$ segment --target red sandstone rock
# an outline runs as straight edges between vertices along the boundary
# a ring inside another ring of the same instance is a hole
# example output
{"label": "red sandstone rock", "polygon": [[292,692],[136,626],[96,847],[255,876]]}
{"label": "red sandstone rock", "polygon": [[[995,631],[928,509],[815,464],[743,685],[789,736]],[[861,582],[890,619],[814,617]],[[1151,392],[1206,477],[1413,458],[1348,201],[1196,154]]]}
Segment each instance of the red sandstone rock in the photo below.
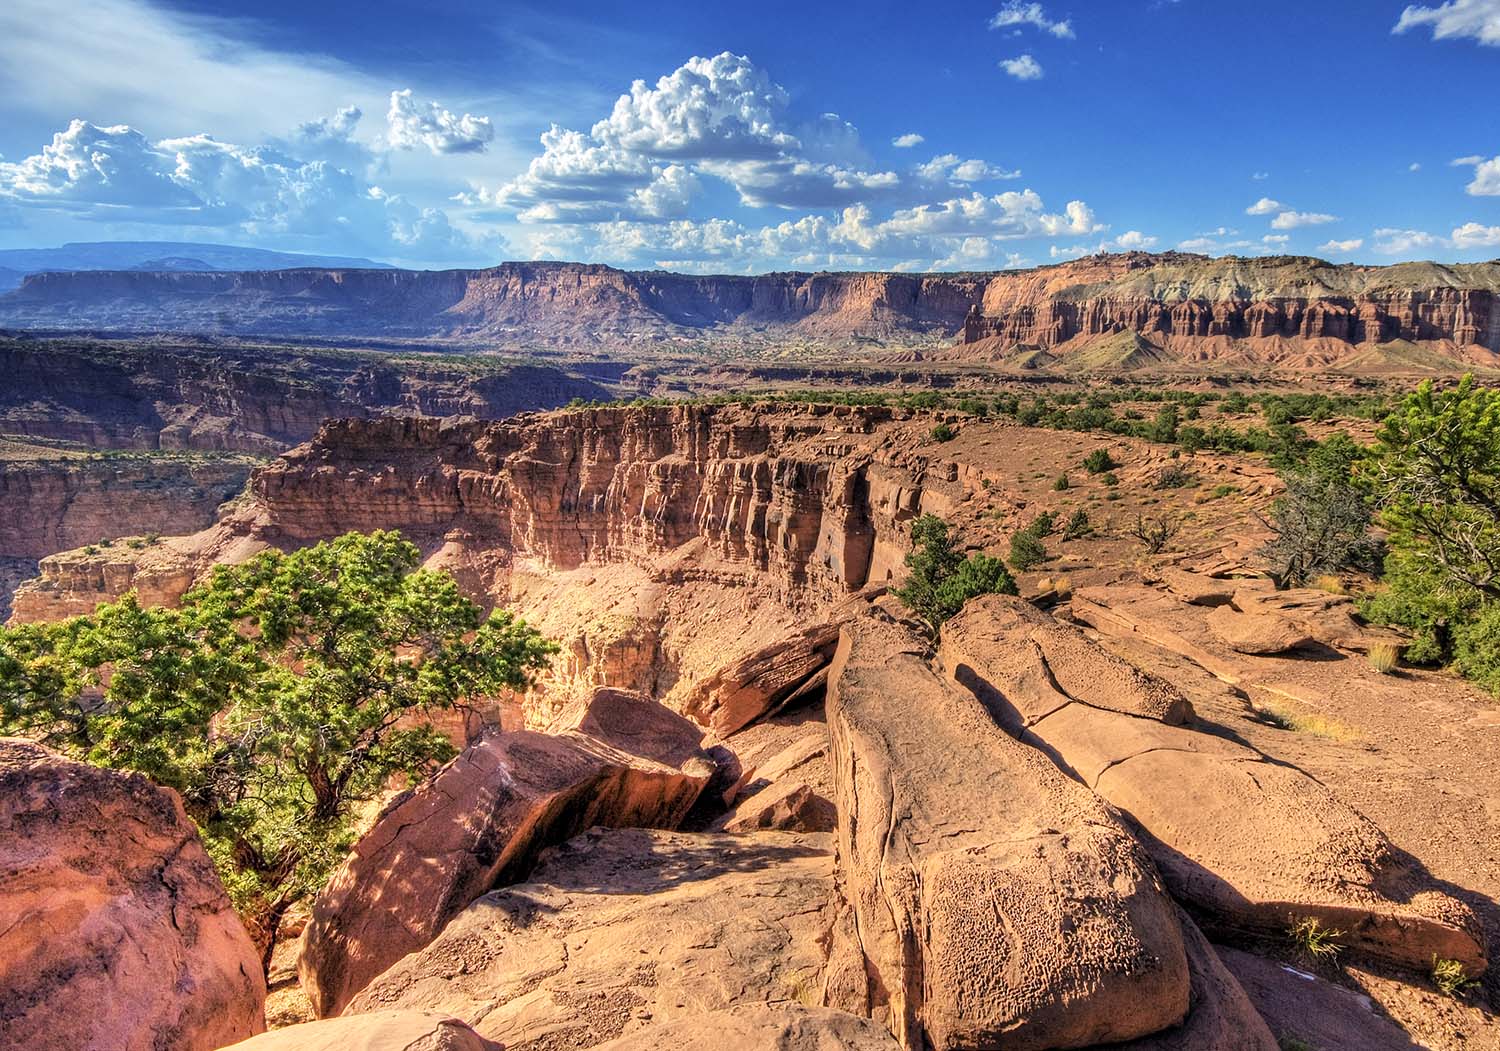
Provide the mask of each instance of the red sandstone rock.
{"label": "red sandstone rock", "polygon": [[222,1051],[505,1051],[501,1047],[480,1037],[462,1021],[436,1012],[414,1011],[380,1011],[339,1018],[324,1019],[275,1030],[229,1046]]}
{"label": "red sandstone rock", "polygon": [[899,1046],[878,1023],[839,1011],[785,1003],[774,1006],[749,1005],[713,1012],[652,1027],[598,1046],[600,1051],[895,1051]]}
{"label": "red sandstone rock", "polygon": [[1023,1051],[1134,1039],[1179,1023],[1189,1008],[1189,978],[1179,922],[1147,856],[1106,805],[1062,774],[1041,754],[1006,735],[973,696],[933,672],[916,637],[871,615],[846,625],[830,674],[828,709],[838,796],[840,885],[857,918],[856,935],[869,967],[874,1007],[888,1012],[892,1030],[909,1049],[1003,1046]]}
{"label": "red sandstone rock", "polygon": [[263,1030],[266,987],[257,952],[231,906],[217,874],[176,795],[137,775],[112,772],[70,761],[26,740],[0,738],[0,1048],[82,1051],[208,1051]]}
{"label": "red sandstone rock", "polygon": [[555,735],[523,731],[491,734],[463,752],[436,775],[390,804],[316,899],[297,963],[303,986],[319,1016],[337,1014],[374,977],[407,954],[421,949],[473,900],[494,887],[525,879],[541,850],[593,825],[674,827],[685,816],[713,773],[712,763],[697,748],[701,731],[648,698],[601,688],[591,704],[572,712],[571,724],[599,731],[598,738],[574,728]]}

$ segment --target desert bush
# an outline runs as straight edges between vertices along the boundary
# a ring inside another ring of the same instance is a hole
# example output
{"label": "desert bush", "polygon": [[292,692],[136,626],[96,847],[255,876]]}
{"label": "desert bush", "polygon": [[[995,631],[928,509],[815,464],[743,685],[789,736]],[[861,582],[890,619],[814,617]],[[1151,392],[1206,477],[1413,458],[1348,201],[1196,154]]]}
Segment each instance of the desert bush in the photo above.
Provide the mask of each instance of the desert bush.
{"label": "desert bush", "polygon": [[1054,491],[1066,491],[1070,489],[1071,484],[1067,473],[1062,473],[1056,479],[1053,486]]}
{"label": "desert bush", "polygon": [[1500,603],[1486,603],[1473,618],[1457,626],[1453,631],[1453,664],[1456,671],[1493,693],[1500,694]]}
{"label": "desert bush", "polygon": [[1149,554],[1159,554],[1181,529],[1181,522],[1170,514],[1164,513],[1148,517],[1138,513],[1130,534],[1141,542]]}
{"label": "desert bush", "polygon": [[930,433],[933,440],[940,442],[946,442],[951,440],[956,436],[957,432],[953,427],[946,423],[940,423],[933,427]]}
{"label": "desert bush", "polygon": [[1178,464],[1172,464],[1165,467],[1158,472],[1153,482],[1153,488],[1160,490],[1188,487],[1195,480],[1195,476],[1186,468]]}
{"label": "desert bush", "polygon": [[1092,451],[1082,460],[1082,466],[1089,474],[1100,474],[1110,470],[1118,465],[1112,458],[1107,449],[1101,448]]}
{"label": "desert bush", "polygon": [[291,553],[267,551],[238,566],[220,566],[174,608],[143,608],[132,593],[84,618],[0,629],[0,733],[29,736],[96,765],[136,771],[179,792],[268,966],[280,919],[293,904],[319,889],[352,843],[356,812],[383,793],[393,775],[422,776],[453,754],[446,737],[418,716],[528,685],[532,674],[548,665],[556,647],[503,610],[485,616],[446,573],[420,569],[420,551],[395,533],[351,534]]}
{"label": "desert bush", "polygon": [[1082,538],[1092,534],[1093,528],[1087,510],[1077,509],[1070,517],[1063,530],[1063,540],[1073,540]]}
{"label": "desert bush", "polygon": [[1258,551],[1279,588],[1303,586],[1313,576],[1346,568],[1368,568],[1375,562],[1376,546],[1370,535],[1371,512],[1353,472],[1363,453],[1347,435],[1337,433],[1318,446],[1298,468],[1281,472],[1286,491],[1273,502],[1268,525],[1274,537]]}
{"label": "desert bush", "polygon": [[1119,477],[1112,471],[1106,471],[1098,477],[1100,481],[1104,486],[1113,488],[1119,485]]}
{"label": "desert bush", "polygon": [[943,623],[961,610],[967,599],[986,593],[1017,594],[1016,584],[999,559],[978,552],[963,558],[954,548],[947,524],[935,515],[926,514],[913,521],[911,533],[914,548],[904,560],[909,573],[905,582],[891,591],[924,622],[935,636]]}
{"label": "desert bush", "polygon": [[1036,531],[1035,523],[1011,535],[1009,562],[1015,569],[1023,571],[1030,569],[1046,561],[1048,554],[1042,539],[1043,534]]}

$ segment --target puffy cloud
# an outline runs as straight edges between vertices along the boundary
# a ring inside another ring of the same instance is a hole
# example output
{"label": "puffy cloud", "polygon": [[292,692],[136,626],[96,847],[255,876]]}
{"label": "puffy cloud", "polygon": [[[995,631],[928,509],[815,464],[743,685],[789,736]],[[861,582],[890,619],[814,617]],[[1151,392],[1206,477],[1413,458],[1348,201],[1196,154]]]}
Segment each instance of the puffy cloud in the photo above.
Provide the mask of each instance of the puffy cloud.
{"label": "puffy cloud", "polygon": [[1102,231],[1108,227],[1096,222],[1094,214],[1087,204],[1081,201],[1075,200],[1066,204],[1063,215],[1045,215],[1040,217],[1039,221],[1042,231],[1052,236],[1069,235],[1084,235]]}
{"label": "puffy cloud", "polygon": [[915,173],[919,179],[936,182],[945,180],[964,185],[974,182],[989,180],[1008,180],[1020,178],[1020,170],[1007,170],[978,159],[961,159],[955,154],[949,153],[933,157],[930,161],[917,167]]}
{"label": "puffy cloud", "polygon": [[1443,245],[1444,241],[1441,237],[1422,231],[1391,228],[1381,228],[1375,230],[1373,235],[1375,239],[1371,249],[1382,254],[1403,255]]}
{"label": "puffy cloud", "polygon": [[[302,160],[275,146],[244,147],[202,134],[154,141],[128,125],[102,127],[76,119],[38,153],[15,163],[0,163],[0,203],[29,209],[60,210],[93,221],[163,226],[197,226],[293,244],[405,257],[451,259],[456,252],[472,256],[477,246],[452,226],[442,211],[418,207],[367,182],[363,176],[323,159]],[[358,115],[343,114],[327,126],[298,130],[302,135],[340,134],[352,127]]]}
{"label": "puffy cloud", "polygon": [[1483,247],[1500,246],[1500,226],[1484,226],[1474,221],[1453,229],[1450,240],[1454,248],[1461,250]]}
{"label": "puffy cloud", "polygon": [[1040,63],[1028,52],[1019,56],[1009,59],[1001,60],[999,66],[1009,75],[1019,80],[1026,81],[1039,79],[1044,76],[1044,70]]}
{"label": "puffy cloud", "polygon": [[1266,197],[1262,197],[1244,211],[1246,215],[1263,215],[1275,213],[1281,211],[1284,207],[1280,202]]}
{"label": "puffy cloud", "polygon": [[892,145],[898,148],[912,148],[925,142],[925,137],[918,133],[914,132],[910,132],[892,138]]}
{"label": "puffy cloud", "polygon": [[1062,39],[1073,39],[1075,35],[1069,19],[1055,20],[1049,18],[1042,4],[1034,2],[1025,3],[1020,0],[1009,0],[991,19],[989,24],[991,29],[1008,28],[1032,27]]}
{"label": "puffy cloud", "polygon": [[480,152],[494,139],[494,130],[489,117],[477,117],[467,113],[458,117],[435,102],[418,103],[410,88],[391,92],[387,120],[387,140],[393,148],[407,150],[424,147],[435,155]]}
{"label": "puffy cloud", "polygon": [[1454,159],[1452,166],[1472,166],[1474,170],[1474,178],[1466,187],[1466,193],[1476,196],[1500,196],[1500,155],[1487,160],[1480,155]]}
{"label": "puffy cloud", "polygon": [[1473,38],[1483,45],[1500,46],[1500,0],[1449,0],[1435,7],[1412,5],[1406,7],[1392,31],[1399,34],[1416,27],[1430,27],[1433,39]]}
{"label": "puffy cloud", "polygon": [[1363,247],[1365,241],[1361,238],[1343,240],[1330,240],[1318,246],[1317,250],[1324,253],[1347,254],[1358,250]]}
{"label": "puffy cloud", "polygon": [[1316,213],[1287,210],[1279,212],[1271,222],[1271,228],[1278,230],[1290,230],[1309,226],[1322,225],[1338,221],[1338,217],[1324,213]]}

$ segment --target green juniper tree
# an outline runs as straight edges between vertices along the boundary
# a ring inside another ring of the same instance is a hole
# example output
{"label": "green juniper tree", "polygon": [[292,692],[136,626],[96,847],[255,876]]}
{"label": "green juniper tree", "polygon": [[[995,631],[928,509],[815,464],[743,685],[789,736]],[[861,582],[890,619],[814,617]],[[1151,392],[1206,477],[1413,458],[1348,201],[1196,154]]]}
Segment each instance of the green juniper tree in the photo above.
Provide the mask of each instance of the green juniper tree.
{"label": "green juniper tree", "polygon": [[926,623],[935,637],[944,621],[958,613],[968,599],[984,593],[1018,594],[1016,585],[1000,559],[978,553],[964,557],[954,549],[947,525],[936,515],[924,514],[913,522],[911,533],[914,546],[904,561],[909,571],[906,583],[892,590],[894,594]]}
{"label": "green juniper tree", "polygon": [[268,966],[280,920],[293,903],[318,889],[351,845],[356,807],[377,797],[395,774],[420,777],[451,756],[453,748],[425,717],[504,691],[522,689],[557,649],[505,611],[483,616],[447,573],[419,569],[419,551],[393,531],[343,536],[293,553],[266,551],[240,566],[220,567],[175,608],[143,608],[132,595],[65,622],[0,629],[0,732],[30,736],[94,764],[137,771],[179,791]]}

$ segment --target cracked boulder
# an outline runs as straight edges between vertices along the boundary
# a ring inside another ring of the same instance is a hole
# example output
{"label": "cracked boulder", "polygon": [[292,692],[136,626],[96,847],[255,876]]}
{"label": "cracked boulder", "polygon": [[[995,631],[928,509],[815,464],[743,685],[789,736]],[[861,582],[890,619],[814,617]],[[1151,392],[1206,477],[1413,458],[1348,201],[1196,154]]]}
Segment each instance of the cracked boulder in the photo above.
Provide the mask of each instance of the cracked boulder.
{"label": "cracked boulder", "polygon": [[0,738],[0,1048],[65,1048],[69,1051],[207,1051],[261,1032],[266,991],[259,955],[230,904],[214,867],[176,794],[137,775],[105,770],[68,760],[30,741]]}
{"label": "cracked boulder", "polygon": [[[484,895],[457,916],[430,945],[395,964],[351,1001],[349,1013],[395,1008],[434,1010],[457,1015],[509,1051],[588,1048],[622,1037],[639,1037],[629,1047],[672,1047],[650,1034],[673,1022],[702,1040],[706,1031],[697,1027],[708,1012],[758,1003],[822,1003],[827,936],[834,919],[830,837],[771,832],[740,835],[594,829],[546,853],[529,881]],[[715,1048],[763,1046],[729,1042]]]}
{"label": "cracked boulder", "polygon": [[[1308,775],[1229,739],[1123,712],[1138,703],[1122,695],[1114,712],[1092,705],[1087,691],[1076,697],[1061,685],[1070,681],[1033,642],[1038,630],[1074,634],[1080,647],[1094,649],[1097,661],[1124,663],[1075,630],[1017,598],[985,595],[944,625],[940,661],[953,678],[969,686],[1003,725],[1025,724],[1022,740],[1051,756],[1058,766],[1128,815],[1145,833],[1143,840],[1174,895],[1224,928],[1280,935],[1305,917],[1342,931],[1347,945],[1409,967],[1427,968],[1433,956],[1462,960],[1473,974],[1484,968],[1484,955],[1469,908],[1444,894],[1368,820]],[[1153,675],[1142,675],[1141,700],[1154,694]],[[1027,722],[1022,713],[1049,712]]]}
{"label": "cracked boulder", "polygon": [[761,830],[828,832],[836,827],[836,809],[832,801],[833,791],[828,755],[829,743],[826,724],[813,723],[803,735],[783,749],[744,773],[736,792],[732,809],[711,826],[716,830],[735,832]]}
{"label": "cracked boulder", "polygon": [[1133,1039],[1179,1024],[1188,1012],[1190,979],[1180,923],[1148,857],[1109,807],[1058,770],[1045,756],[1007,736],[973,695],[932,670],[920,638],[873,615],[846,625],[829,675],[828,713],[839,816],[838,847],[840,886],[854,914],[853,930],[870,974],[871,1004],[907,1048],[1062,1048]]}
{"label": "cracked boulder", "polygon": [[838,642],[839,624],[833,619],[778,639],[738,659],[695,684],[682,703],[683,714],[707,727],[715,736],[726,737],[821,687],[828,663]]}
{"label": "cracked boulder", "polygon": [[430,779],[392,801],[315,900],[297,962],[302,984],[320,1018],[339,1013],[355,993],[397,960],[426,946],[451,918],[488,890],[527,878],[540,852],[592,826],[672,828],[681,822],[715,771],[699,744],[702,730],[643,695],[603,687],[562,717],[558,733],[519,732],[490,734],[465,750]]}
{"label": "cracked boulder", "polygon": [[313,1021],[272,1031],[228,1047],[222,1051],[503,1051],[499,1046],[480,1037],[462,1021],[440,1013],[415,1011],[381,1011],[367,1014]]}

